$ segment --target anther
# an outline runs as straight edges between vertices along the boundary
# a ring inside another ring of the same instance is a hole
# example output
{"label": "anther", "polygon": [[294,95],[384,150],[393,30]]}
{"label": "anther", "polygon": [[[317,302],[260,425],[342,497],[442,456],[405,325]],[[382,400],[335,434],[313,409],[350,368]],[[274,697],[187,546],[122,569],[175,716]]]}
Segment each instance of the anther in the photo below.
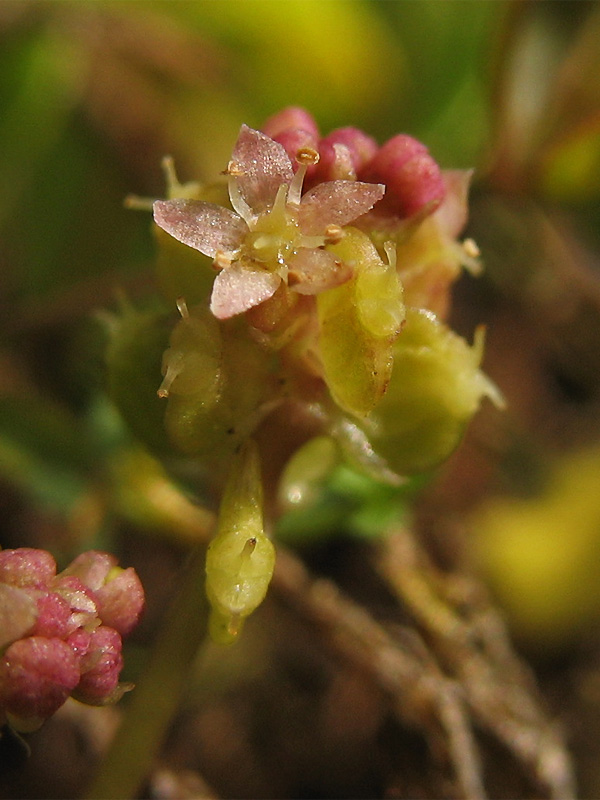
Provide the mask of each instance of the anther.
{"label": "anther", "polygon": [[389,268],[395,269],[397,261],[397,255],[396,246],[394,242],[390,241],[386,241],[383,246],[384,252],[385,250]]}
{"label": "anther", "polygon": [[308,166],[317,164],[320,158],[319,153],[313,148],[307,146],[301,148],[296,152],[295,159],[298,164]]}
{"label": "anther", "polygon": [[325,244],[330,245],[336,244],[341,241],[345,234],[342,228],[335,224],[330,224],[325,228],[324,235]]}
{"label": "anther", "polygon": [[256,547],[257,542],[256,537],[250,537],[245,543],[241,555],[243,559],[251,556],[254,551]]}
{"label": "anther", "polygon": [[463,241],[463,247],[465,252],[468,256],[472,258],[476,258],[480,255],[480,251],[477,245],[473,239],[468,238]]}
{"label": "anther", "polygon": [[213,266],[218,269],[225,269],[231,266],[232,259],[228,254],[221,250],[220,250],[215,253],[213,261]]}
{"label": "anther", "polygon": [[245,174],[243,169],[234,161],[229,161],[227,169],[222,173],[228,175],[235,177],[240,177]]}
{"label": "anther", "polygon": [[183,297],[179,297],[176,301],[177,308],[180,314],[183,319],[188,319],[190,315],[189,316],[189,311],[185,300]]}

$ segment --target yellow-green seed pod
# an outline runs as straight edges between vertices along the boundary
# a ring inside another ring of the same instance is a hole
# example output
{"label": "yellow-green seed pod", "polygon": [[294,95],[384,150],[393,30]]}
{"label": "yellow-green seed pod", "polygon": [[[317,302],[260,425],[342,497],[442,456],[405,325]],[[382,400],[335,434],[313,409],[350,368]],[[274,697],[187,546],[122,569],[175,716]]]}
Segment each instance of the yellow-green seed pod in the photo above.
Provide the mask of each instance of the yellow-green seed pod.
{"label": "yellow-green seed pod", "polygon": [[[176,380],[173,381],[173,393],[169,392],[165,418],[165,424],[170,440],[179,452],[195,457],[217,482],[228,469],[233,454],[252,433],[270,407],[276,386],[274,356],[249,337],[243,320],[231,320],[224,324],[213,319],[200,336],[198,331],[184,344],[193,346],[191,350],[185,350],[190,372],[190,380],[185,381],[182,393],[176,393]],[[212,371],[194,376],[199,368],[210,363]],[[172,347],[175,357],[182,347]],[[196,380],[199,391],[188,391],[193,388]],[[216,359],[217,352],[219,356],[218,367]]]}
{"label": "yellow-green seed pod", "polygon": [[479,406],[482,398],[486,396],[501,406],[502,399],[498,389],[479,369],[483,347],[483,329],[478,330],[473,347],[443,324],[430,311],[410,309],[407,314],[406,324],[394,347],[394,367],[388,391],[363,428],[375,453],[384,460],[396,474],[405,475],[427,470],[441,463],[457,446],[468,422]]}
{"label": "yellow-green seed pod", "polygon": [[220,508],[217,534],[209,546],[206,561],[206,592],[212,608],[210,624],[211,635],[218,643],[229,644],[235,640],[246,617],[258,607],[264,598],[273,573],[275,558],[274,546],[264,532],[262,487],[260,464],[256,445],[248,439],[234,458],[228,478]]}

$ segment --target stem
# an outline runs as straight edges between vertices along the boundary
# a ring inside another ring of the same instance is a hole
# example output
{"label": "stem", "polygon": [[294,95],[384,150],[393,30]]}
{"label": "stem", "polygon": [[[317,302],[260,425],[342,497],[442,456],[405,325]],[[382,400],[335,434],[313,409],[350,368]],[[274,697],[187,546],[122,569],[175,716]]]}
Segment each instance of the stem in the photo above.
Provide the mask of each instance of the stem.
{"label": "stem", "polygon": [[201,543],[194,550],[181,578],[179,590],[166,614],[151,653],[149,662],[135,691],[122,723],[100,768],[86,795],[89,800],[126,800],[137,796],[141,786],[149,772],[182,696],[191,665],[207,630],[207,603],[204,590],[205,578],[205,544]]}

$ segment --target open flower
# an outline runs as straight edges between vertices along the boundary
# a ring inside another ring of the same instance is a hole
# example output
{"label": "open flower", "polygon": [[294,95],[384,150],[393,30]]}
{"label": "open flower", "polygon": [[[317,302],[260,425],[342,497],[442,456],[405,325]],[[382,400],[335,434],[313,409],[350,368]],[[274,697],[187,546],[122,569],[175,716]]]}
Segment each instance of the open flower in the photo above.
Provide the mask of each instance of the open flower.
{"label": "open flower", "polygon": [[318,162],[318,153],[310,147],[301,148],[295,156],[299,166],[295,174],[293,164],[284,147],[264,134],[243,125],[228,166],[230,200],[234,211],[208,202],[179,199],[154,202],[154,217],[157,224],[176,239],[212,258],[219,272],[214,282],[211,299],[211,311],[218,319],[226,319],[250,309],[271,297],[282,283],[300,294],[315,294],[343,283],[352,277],[352,268],[323,248],[339,241],[343,235],[342,228],[371,209],[384,196],[385,186],[351,180],[337,180],[321,183],[302,196],[302,186],[307,167]]}

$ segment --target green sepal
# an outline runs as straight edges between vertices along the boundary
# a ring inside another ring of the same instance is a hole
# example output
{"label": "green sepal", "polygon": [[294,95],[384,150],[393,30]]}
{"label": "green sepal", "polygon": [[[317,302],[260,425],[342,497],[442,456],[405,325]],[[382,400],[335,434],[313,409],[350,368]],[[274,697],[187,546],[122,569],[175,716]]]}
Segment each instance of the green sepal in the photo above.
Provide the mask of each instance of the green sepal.
{"label": "green sepal", "polygon": [[375,247],[366,235],[355,229],[347,228],[343,239],[337,244],[329,247],[330,251],[354,269],[354,278],[340,286],[321,293],[316,299],[320,326],[319,349],[326,383],[337,405],[350,414],[364,418],[374,409],[385,393],[391,376],[393,361],[392,353],[393,343],[401,328],[404,318],[404,308],[402,300],[402,289],[393,265],[384,263],[380,258]]}

